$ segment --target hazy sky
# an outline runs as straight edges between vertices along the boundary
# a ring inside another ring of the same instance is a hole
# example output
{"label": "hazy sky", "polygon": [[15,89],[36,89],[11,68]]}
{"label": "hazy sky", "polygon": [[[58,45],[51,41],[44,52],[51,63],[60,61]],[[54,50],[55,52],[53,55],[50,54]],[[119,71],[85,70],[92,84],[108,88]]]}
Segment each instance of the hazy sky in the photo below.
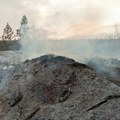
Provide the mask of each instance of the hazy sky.
{"label": "hazy sky", "polygon": [[28,18],[30,26],[34,25],[35,27],[39,28],[43,28],[47,30],[51,37],[57,37],[61,38],[70,36],[71,37],[77,37],[91,34],[95,32],[96,32],[96,28],[98,28],[102,26],[107,25],[118,23],[120,22],[120,0],[0,0],[0,28],[1,28],[0,32],[5,26],[7,22],[9,22],[11,26],[15,29],[19,27],[20,25],[20,21],[23,15],[26,15]]}

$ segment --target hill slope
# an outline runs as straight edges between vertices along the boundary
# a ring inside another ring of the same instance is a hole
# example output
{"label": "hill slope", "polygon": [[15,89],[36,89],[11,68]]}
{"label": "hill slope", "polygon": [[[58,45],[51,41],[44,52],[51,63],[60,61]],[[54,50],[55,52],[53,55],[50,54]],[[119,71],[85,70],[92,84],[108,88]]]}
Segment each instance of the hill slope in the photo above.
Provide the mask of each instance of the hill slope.
{"label": "hill slope", "polygon": [[0,94],[0,120],[116,120],[120,119],[120,113],[119,115],[120,107],[120,88],[116,85],[101,77],[94,71],[90,68],[83,64],[78,63],[71,59],[59,56],[50,55],[46,55],[32,60],[28,60],[21,64],[9,70],[7,75],[4,79],[8,82],[4,87]]}

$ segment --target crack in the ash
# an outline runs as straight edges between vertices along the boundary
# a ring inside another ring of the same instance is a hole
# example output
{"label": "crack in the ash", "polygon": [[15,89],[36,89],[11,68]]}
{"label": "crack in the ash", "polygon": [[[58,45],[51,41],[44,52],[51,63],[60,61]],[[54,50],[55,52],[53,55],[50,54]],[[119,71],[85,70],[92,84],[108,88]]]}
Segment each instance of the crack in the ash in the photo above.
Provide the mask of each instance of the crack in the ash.
{"label": "crack in the ash", "polygon": [[37,108],[37,109],[33,111],[30,115],[27,116],[25,120],[30,120],[40,109],[41,108]]}
{"label": "crack in the ash", "polygon": [[22,101],[23,97],[23,95],[19,94],[19,96],[18,97],[14,99],[13,103],[11,103],[11,107],[13,107],[18,104],[18,103]]}
{"label": "crack in the ash", "polygon": [[91,107],[86,110],[89,111],[90,111],[96,108],[97,108],[103,104],[109,101],[110,100],[116,99],[120,98],[120,95],[110,95],[108,96],[102,101]]}
{"label": "crack in the ash", "polygon": [[22,107],[18,104],[17,103],[18,108],[20,111],[19,112],[22,120],[29,120],[41,109],[39,108],[38,108],[34,110],[33,109],[33,113],[32,111],[27,117],[24,113]]}
{"label": "crack in the ash", "polygon": [[23,95],[20,93],[19,92],[19,96],[14,99],[13,103],[11,103],[11,107],[18,106],[20,116],[22,120],[29,120],[41,109],[39,108],[38,108],[34,110],[27,116],[25,115],[22,108],[19,104],[22,100],[23,99]]}
{"label": "crack in the ash", "polygon": [[26,118],[25,114],[23,112],[22,107],[18,104],[17,103],[18,109],[21,111],[19,111],[21,118],[21,119],[25,120]]}

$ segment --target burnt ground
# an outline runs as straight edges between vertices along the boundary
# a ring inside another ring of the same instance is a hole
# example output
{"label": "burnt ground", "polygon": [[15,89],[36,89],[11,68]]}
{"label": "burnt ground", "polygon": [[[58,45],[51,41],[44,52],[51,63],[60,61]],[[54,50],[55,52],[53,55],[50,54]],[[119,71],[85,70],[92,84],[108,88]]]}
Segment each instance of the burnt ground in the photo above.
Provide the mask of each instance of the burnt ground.
{"label": "burnt ground", "polygon": [[8,70],[5,78],[1,75],[1,81],[8,81],[4,85],[3,89],[1,89],[0,96],[0,120],[120,120],[120,115],[119,113],[120,109],[120,87],[111,82],[107,79],[102,77],[96,73],[93,69],[84,64],[79,63],[72,59],[60,56],[46,55],[32,60],[28,60]]}
{"label": "burnt ground", "polygon": [[97,57],[97,58],[90,59],[87,63],[88,66],[94,69],[97,73],[103,77],[107,78],[108,79],[112,82],[113,82],[117,85],[120,86],[120,60],[112,58],[110,59],[111,58],[107,59],[101,58]]}

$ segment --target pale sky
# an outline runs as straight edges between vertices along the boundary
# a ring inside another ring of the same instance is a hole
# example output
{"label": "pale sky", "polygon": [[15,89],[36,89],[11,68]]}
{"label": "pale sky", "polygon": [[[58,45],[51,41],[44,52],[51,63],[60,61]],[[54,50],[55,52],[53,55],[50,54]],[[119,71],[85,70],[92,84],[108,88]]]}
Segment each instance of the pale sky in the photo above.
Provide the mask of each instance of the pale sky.
{"label": "pale sky", "polygon": [[38,28],[46,29],[51,37],[55,38],[60,37],[58,38],[71,37],[77,37],[91,34],[95,32],[96,32],[96,28],[98,28],[102,26],[116,24],[116,23],[120,23],[120,0],[0,0],[0,34],[8,21],[11,26],[11,27],[15,29],[19,28],[20,24],[20,21],[23,15],[27,16],[29,21],[29,25],[32,26],[32,25]]}

